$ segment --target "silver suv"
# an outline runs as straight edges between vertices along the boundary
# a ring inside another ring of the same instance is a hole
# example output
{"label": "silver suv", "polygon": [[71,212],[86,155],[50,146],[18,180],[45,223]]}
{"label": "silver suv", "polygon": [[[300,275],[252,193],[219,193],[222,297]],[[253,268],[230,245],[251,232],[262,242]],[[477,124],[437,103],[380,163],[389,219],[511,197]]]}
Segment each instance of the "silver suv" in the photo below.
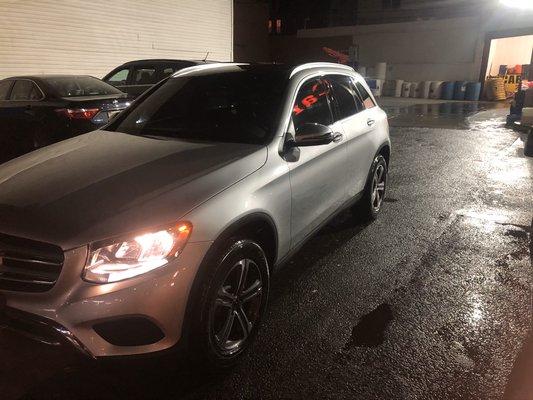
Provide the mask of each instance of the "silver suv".
{"label": "silver suv", "polygon": [[149,353],[184,346],[192,355],[220,367],[235,362],[250,345],[266,309],[271,273],[294,253],[306,240],[340,210],[356,204],[358,213],[370,219],[376,218],[384,198],[390,154],[387,116],[378,106],[363,79],[347,66],[316,62],[292,68],[278,65],[214,64],[185,68],[149,90],[104,128],[27,154],[0,166],[0,324],[52,345],[67,341],[91,357],[119,356]]}

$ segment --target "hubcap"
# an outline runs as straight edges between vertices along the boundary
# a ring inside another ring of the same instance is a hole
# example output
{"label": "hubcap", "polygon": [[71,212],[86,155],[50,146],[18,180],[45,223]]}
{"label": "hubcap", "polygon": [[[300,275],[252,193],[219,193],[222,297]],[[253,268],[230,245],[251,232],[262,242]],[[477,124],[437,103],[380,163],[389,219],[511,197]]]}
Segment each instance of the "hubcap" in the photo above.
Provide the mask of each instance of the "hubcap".
{"label": "hubcap", "polygon": [[371,200],[374,211],[379,211],[383,201],[385,193],[386,175],[384,166],[380,164],[376,169],[374,173],[372,184],[372,191]]}
{"label": "hubcap", "polygon": [[259,268],[253,260],[247,259],[241,259],[231,268],[218,291],[211,309],[210,333],[220,351],[225,354],[233,354],[240,350],[248,338],[259,316],[261,305],[263,285]]}

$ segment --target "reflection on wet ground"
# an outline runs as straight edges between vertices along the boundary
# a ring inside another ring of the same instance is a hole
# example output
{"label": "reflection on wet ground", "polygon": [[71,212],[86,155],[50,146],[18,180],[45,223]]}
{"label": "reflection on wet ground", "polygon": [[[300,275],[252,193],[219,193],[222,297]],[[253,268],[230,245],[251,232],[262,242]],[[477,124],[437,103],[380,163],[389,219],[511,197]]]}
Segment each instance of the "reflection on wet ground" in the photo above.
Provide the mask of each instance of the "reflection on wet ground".
{"label": "reflection on wet ground", "polygon": [[483,111],[508,109],[508,104],[504,102],[446,102],[422,104],[414,104],[404,103],[400,101],[396,102],[393,100],[385,100],[379,105],[387,112],[391,126],[402,127],[428,127],[458,129],[467,129],[470,125],[468,119],[470,116]]}

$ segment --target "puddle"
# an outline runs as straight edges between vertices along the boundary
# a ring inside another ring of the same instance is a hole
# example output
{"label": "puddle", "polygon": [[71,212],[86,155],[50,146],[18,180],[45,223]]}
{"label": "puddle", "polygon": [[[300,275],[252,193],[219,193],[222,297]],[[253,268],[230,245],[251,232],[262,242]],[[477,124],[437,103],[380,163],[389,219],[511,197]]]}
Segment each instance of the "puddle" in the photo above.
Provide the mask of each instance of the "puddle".
{"label": "puddle", "polygon": [[385,339],[385,333],[388,326],[393,318],[392,308],[387,303],[383,303],[375,309],[361,318],[357,325],[353,328],[351,338],[345,347],[346,350],[352,347],[376,347],[382,344]]}
{"label": "puddle", "polygon": [[[406,105],[408,104],[388,104],[385,102],[381,106],[387,113],[391,126],[431,127],[465,129],[470,127],[469,117],[480,112],[499,109],[508,106],[505,104],[487,102],[449,102],[443,101],[438,103]],[[503,122],[497,117],[495,120],[499,127]]]}

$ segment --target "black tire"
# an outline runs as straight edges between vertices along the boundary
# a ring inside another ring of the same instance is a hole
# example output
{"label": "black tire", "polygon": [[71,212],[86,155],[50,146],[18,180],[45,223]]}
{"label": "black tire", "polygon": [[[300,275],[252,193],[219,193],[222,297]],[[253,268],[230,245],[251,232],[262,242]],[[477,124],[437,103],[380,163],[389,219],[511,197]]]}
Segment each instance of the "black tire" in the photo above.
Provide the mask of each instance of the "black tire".
{"label": "black tire", "polygon": [[[355,212],[358,217],[365,221],[372,221],[376,219],[382,207],[384,198],[386,193],[386,187],[388,179],[388,171],[386,159],[381,155],[377,155],[373,161],[363,197],[357,205]],[[379,200],[376,201],[375,191],[378,184],[381,189],[378,190]],[[380,171],[382,171],[382,175],[380,175]],[[375,180],[381,180],[378,182]]]}
{"label": "black tire", "polygon": [[[231,239],[213,259],[213,264],[207,273],[200,286],[200,291],[193,315],[190,354],[191,358],[195,363],[215,369],[222,369],[231,367],[238,361],[249,348],[259,328],[266,309],[269,290],[269,268],[266,256],[260,245],[250,239]],[[246,262],[247,263],[244,286],[239,284]],[[255,287],[256,295],[247,301],[246,297],[252,294],[251,287]],[[232,317],[232,325],[227,332],[226,329]],[[257,282],[261,283],[259,289],[255,286]],[[245,325],[249,327],[246,333],[244,330]],[[243,319],[252,324],[246,324]],[[238,339],[244,335],[244,339]]]}

